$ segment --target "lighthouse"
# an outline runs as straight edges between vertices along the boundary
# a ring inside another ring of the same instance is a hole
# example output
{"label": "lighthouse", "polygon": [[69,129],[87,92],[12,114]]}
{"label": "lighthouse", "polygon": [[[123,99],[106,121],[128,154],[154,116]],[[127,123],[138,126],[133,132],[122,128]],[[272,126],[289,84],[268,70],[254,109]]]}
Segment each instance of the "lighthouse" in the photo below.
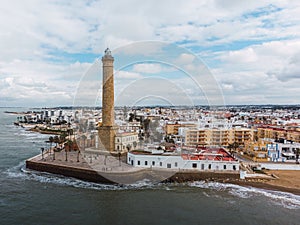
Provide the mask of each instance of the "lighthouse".
{"label": "lighthouse", "polygon": [[114,59],[109,48],[107,48],[103,57],[102,58],[103,75],[102,92],[102,124],[98,130],[98,135],[104,149],[100,150],[105,150],[111,152],[115,150],[115,136],[118,129],[115,125],[114,116],[114,76],[113,71],[114,73],[114,69],[113,62],[114,64]]}

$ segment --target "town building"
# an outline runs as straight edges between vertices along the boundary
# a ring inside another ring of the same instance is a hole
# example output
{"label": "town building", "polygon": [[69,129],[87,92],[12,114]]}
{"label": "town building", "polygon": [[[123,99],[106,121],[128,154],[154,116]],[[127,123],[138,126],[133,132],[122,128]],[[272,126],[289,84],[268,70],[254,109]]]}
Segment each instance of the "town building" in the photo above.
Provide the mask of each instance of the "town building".
{"label": "town building", "polygon": [[300,143],[295,143],[288,141],[284,141],[284,143],[274,142],[266,145],[267,154],[270,161],[275,162],[280,162],[295,161],[296,157],[296,153],[299,148],[300,150]]}
{"label": "town building", "polygon": [[239,164],[238,160],[234,159],[225,149],[221,148],[206,148],[197,148],[197,150],[193,152],[187,153],[164,153],[140,151],[130,151],[127,156],[127,163],[135,167],[150,168],[164,169],[183,170],[206,171],[222,171],[226,172],[231,171],[239,171]]}
{"label": "town building", "polygon": [[134,132],[125,132],[121,133],[117,133],[115,137],[115,150],[119,152],[127,152],[131,150],[135,150],[137,148],[138,144],[138,133]]}
{"label": "town building", "polygon": [[195,129],[190,129],[185,131],[185,145],[190,146],[198,146],[196,145],[205,146],[229,146],[229,144],[235,143],[239,146],[244,146],[245,143],[251,140],[252,140],[253,135],[252,133],[252,129],[246,128],[236,127],[232,127],[234,128],[226,129],[219,129],[215,128],[211,129],[207,128]]}

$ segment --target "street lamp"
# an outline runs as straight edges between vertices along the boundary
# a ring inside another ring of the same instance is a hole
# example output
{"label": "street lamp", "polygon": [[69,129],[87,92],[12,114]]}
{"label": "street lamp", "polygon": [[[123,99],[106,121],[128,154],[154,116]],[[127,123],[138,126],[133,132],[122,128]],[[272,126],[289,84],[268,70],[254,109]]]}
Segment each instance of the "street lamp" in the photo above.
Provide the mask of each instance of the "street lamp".
{"label": "street lamp", "polygon": [[77,156],[77,162],[79,162],[80,149],[79,151],[78,149]]}
{"label": "street lamp", "polygon": [[42,155],[42,159],[44,159],[44,148],[42,146],[41,151]]}
{"label": "street lamp", "polygon": [[68,161],[68,158],[67,149],[65,149],[65,161]]}

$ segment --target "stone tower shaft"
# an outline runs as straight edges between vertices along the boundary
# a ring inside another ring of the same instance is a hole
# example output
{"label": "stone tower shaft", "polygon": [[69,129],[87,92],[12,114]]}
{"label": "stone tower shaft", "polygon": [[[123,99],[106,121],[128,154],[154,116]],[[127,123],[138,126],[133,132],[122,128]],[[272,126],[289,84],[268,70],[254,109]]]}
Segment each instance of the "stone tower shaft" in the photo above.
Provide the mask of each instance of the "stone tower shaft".
{"label": "stone tower shaft", "polygon": [[114,59],[111,54],[109,49],[106,49],[105,54],[102,58],[103,70],[102,99],[102,126],[114,126],[114,86],[113,65]]}
{"label": "stone tower shaft", "polygon": [[102,125],[98,128],[98,132],[99,138],[101,142],[100,145],[102,150],[111,152],[115,151],[115,135],[119,128],[115,126],[114,117],[114,74],[113,76],[114,71],[113,64],[114,60],[109,49],[105,49],[105,55],[102,57],[103,71],[102,98]]}

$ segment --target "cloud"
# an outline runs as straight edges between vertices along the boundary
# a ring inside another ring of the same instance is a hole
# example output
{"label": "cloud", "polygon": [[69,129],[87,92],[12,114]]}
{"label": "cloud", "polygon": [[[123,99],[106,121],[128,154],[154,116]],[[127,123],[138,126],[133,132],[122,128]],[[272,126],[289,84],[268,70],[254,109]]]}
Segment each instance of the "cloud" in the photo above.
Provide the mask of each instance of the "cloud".
{"label": "cloud", "polygon": [[[277,92],[268,84],[277,86],[281,85],[294,91],[298,89],[292,81],[299,80],[300,24],[299,17],[300,3],[296,1],[282,0],[252,1],[248,2],[233,0],[229,1],[213,0],[200,1],[196,0],[186,1],[180,0],[175,3],[171,0],[142,2],[135,0],[123,1],[75,1],[69,4],[58,1],[38,1],[34,0],[22,1],[12,0],[0,4],[0,27],[0,89],[1,104],[8,105],[26,104],[30,105],[39,102],[46,104],[67,104],[71,99],[81,78],[87,71],[94,61],[83,61],[71,58],[70,54],[92,54],[101,56],[105,48],[117,49],[121,46],[128,45],[119,56],[137,58],[137,54],[159,55],[163,50],[161,45],[149,45],[141,44],[139,49],[130,48],[130,44],[139,41],[154,40],[176,44],[187,48],[204,59],[213,70],[217,71],[216,75],[225,94],[232,97],[226,99],[231,102],[240,102],[255,95],[255,91],[259,91],[266,101],[276,101],[276,98],[289,101],[297,101],[297,97],[289,91],[282,93],[283,97],[278,97]],[[166,73],[165,67],[161,65],[152,63],[140,63],[133,66],[132,71],[121,68],[116,81],[117,85],[141,78],[144,73],[148,74]],[[179,65],[188,71],[198,71],[198,67],[193,66],[194,55],[184,54],[178,56],[178,61],[173,65]],[[253,83],[263,90],[257,89]],[[123,60],[119,57],[116,61]],[[262,85],[262,80],[267,83]],[[171,51],[170,54],[177,54]]]}
{"label": "cloud", "polygon": [[[251,74],[263,73],[271,77],[275,77],[281,81],[292,79],[296,79],[300,78],[299,73],[300,69],[299,64],[300,40],[287,40],[283,41],[276,41],[268,42],[243,49],[235,51],[224,52],[218,56],[222,63],[222,71],[241,72],[246,71]],[[241,83],[241,85],[247,85],[242,83]]]}
{"label": "cloud", "polygon": [[[0,79],[0,86],[1,88],[0,93],[1,105],[4,106],[12,104],[13,105],[17,104],[19,106],[29,106],[27,105],[36,106],[54,106],[58,104],[63,103],[69,105],[72,100],[72,95],[66,91],[62,91],[62,89],[50,86],[44,83],[38,83],[30,79],[8,78]],[[59,102],[56,100],[59,99]]]}
{"label": "cloud", "polygon": [[[287,81],[293,79],[293,80],[298,79],[300,79],[300,54],[298,53],[297,53],[289,59],[280,71],[276,72],[274,72],[274,74],[279,80],[283,81]],[[271,71],[270,74],[272,75]]]}
{"label": "cloud", "polygon": [[195,58],[195,56],[191,54],[189,54],[183,53],[182,55],[181,53],[177,60],[175,60],[175,64],[177,65],[177,64],[181,65],[192,64]]}
{"label": "cloud", "polygon": [[115,79],[138,79],[143,77],[139,74],[140,73],[126,71],[120,70],[122,71],[117,71],[115,74]]}
{"label": "cloud", "polygon": [[187,92],[187,90],[182,88],[172,80],[166,79],[162,77],[149,77],[140,79],[133,82],[119,90],[116,95],[116,105],[128,105],[132,106],[144,104],[145,99],[147,103],[151,102],[151,104],[156,104],[157,100],[164,102],[165,105],[195,105],[191,97]]}
{"label": "cloud", "polygon": [[149,63],[143,63],[141,64],[135,64],[133,67],[133,71],[141,73],[151,73],[149,74],[155,73],[153,74],[157,73],[160,73],[162,70],[162,68],[160,64],[156,63],[157,64]]}
{"label": "cloud", "polygon": [[232,63],[245,63],[256,62],[257,60],[257,56],[255,52],[252,47],[251,47],[238,51],[229,51],[227,56],[226,56],[225,60]]}

